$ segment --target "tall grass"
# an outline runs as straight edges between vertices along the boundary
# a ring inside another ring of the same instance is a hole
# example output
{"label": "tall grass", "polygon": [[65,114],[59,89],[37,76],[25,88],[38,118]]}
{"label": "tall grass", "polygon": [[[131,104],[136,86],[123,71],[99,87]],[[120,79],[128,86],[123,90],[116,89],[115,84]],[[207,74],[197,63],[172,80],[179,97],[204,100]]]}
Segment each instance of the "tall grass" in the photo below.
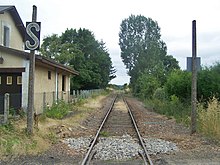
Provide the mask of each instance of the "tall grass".
{"label": "tall grass", "polygon": [[207,136],[220,140],[220,102],[215,98],[214,98],[209,101],[207,106],[205,107],[204,105],[200,104],[199,103],[198,110],[198,127],[199,131]]}
{"label": "tall grass", "polygon": [[145,106],[149,109],[151,109],[158,113],[162,114],[170,118],[175,118],[177,122],[181,122],[187,125],[189,125],[190,105],[188,105],[184,103],[181,102],[177,96],[173,95],[168,99],[166,98],[162,98],[154,97],[151,99],[149,99],[145,100]]}

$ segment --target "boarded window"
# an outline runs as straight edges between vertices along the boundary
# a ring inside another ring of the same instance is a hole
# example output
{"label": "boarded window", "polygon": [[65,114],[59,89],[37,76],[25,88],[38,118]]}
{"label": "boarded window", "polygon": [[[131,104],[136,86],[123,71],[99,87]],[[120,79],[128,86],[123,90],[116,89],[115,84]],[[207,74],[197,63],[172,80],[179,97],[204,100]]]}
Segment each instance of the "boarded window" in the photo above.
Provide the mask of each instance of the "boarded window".
{"label": "boarded window", "polygon": [[62,91],[66,91],[66,76],[64,74],[62,77]]}
{"label": "boarded window", "polygon": [[22,76],[17,76],[17,85],[21,85],[22,83]]}
{"label": "boarded window", "polygon": [[48,79],[51,80],[51,71],[48,71]]}
{"label": "boarded window", "polygon": [[12,85],[12,76],[7,76],[7,85]]}
{"label": "boarded window", "polygon": [[5,26],[4,27],[4,34],[3,38],[4,36],[3,41],[3,45],[7,47],[9,47],[10,31],[9,27]]}

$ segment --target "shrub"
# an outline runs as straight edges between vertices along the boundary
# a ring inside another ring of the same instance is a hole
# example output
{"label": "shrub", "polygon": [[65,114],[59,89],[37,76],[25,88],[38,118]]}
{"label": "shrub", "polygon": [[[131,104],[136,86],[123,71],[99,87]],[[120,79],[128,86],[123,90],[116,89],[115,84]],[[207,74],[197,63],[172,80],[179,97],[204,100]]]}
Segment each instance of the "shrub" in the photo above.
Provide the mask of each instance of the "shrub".
{"label": "shrub", "polygon": [[71,105],[67,103],[66,103],[62,100],[58,101],[58,102],[53,104],[52,107],[46,109],[46,116],[50,118],[59,119],[61,119],[68,114],[69,111],[71,111]]}
{"label": "shrub", "polygon": [[152,98],[153,94],[158,87],[160,86],[159,82],[156,78],[156,77],[152,75],[146,74],[142,73],[144,74],[141,74],[137,80],[137,82],[135,86],[136,92],[135,90],[136,95],[143,99],[148,98]]}
{"label": "shrub", "polygon": [[166,91],[169,96],[175,95],[176,96],[180,99],[181,102],[187,102],[191,97],[191,73],[179,70],[174,70],[168,77],[167,81],[164,86]]}
{"label": "shrub", "polygon": [[154,93],[153,95],[153,99],[166,100],[167,100],[167,96],[165,91],[164,88],[157,88]]}
{"label": "shrub", "polygon": [[209,98],[213,98],[211,97],[215,96],[219,98],[220,94],[219,95],[220,87],[220,75],[219,77],[220,69],[220,62],[209,68],[207,67],[203,69],[203,70],[198,73],[198,98],[203,101],[209,101]]}

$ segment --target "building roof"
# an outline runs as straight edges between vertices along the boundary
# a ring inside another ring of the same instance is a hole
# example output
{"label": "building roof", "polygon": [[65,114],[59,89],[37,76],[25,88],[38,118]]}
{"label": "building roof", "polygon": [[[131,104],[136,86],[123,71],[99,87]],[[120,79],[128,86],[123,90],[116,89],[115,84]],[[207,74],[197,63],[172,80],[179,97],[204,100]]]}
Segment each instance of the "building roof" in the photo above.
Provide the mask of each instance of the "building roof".
{"label": "building roof", "polygon": [[9,12],[11,15],[15,23],[15,24],[17,27],[22,36],[24,42],[25,37],[26,29],[23,23],[21,17],[20,19],[20,15],[19,15],[15,6],[0,6],[0,14],[4,14],[4,12]]}
{"label": "building roof", "polygon": [[[55,61],[51,59],[49,59],[43,56],[39,55],[35,55],[35,59],[37,63],[43,64],[47,66],[51,66],[62,70],[74,75],[79,75],[79,72],[70,67],[66,66]],[[23,57],[24,58],[29,59],[30,57],[30,53],[23,51],[11,48],[10,48],[3,46],[0,45],[0,52],[4,52],[12,54]]]}
{"label": "building roof", "polygon": [[74,75],[79,75],[79,72],[68,66],[66,66],[55,61],[51,59],[49,59],[45,57],[40,55],[36,55],[35,58],[37,59],[35,60],[44,64],[52,66],[56,68],[58,68],[62,70],[66,71]]}

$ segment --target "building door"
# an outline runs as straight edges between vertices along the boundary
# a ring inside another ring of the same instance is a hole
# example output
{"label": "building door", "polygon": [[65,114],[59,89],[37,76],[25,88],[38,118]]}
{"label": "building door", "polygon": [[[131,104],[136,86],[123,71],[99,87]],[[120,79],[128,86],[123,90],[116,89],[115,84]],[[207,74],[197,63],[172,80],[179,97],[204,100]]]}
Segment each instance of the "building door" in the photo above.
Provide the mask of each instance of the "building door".
{"label": "building door", "polygon": [[[15,110],[16,113],[17,111],[17,110],[21,108],[21,104],[22,88],[22,73],[0,73],[0,98],[3,98],[1,99],[0,100],[1,101],[0,104],[1,104],[0,109],[0,113],[3,113],[4,103],[3,99],[6,92],[10,94],[9,104],[11,109]],[[2,103],[3,101],[3,105]]]}

